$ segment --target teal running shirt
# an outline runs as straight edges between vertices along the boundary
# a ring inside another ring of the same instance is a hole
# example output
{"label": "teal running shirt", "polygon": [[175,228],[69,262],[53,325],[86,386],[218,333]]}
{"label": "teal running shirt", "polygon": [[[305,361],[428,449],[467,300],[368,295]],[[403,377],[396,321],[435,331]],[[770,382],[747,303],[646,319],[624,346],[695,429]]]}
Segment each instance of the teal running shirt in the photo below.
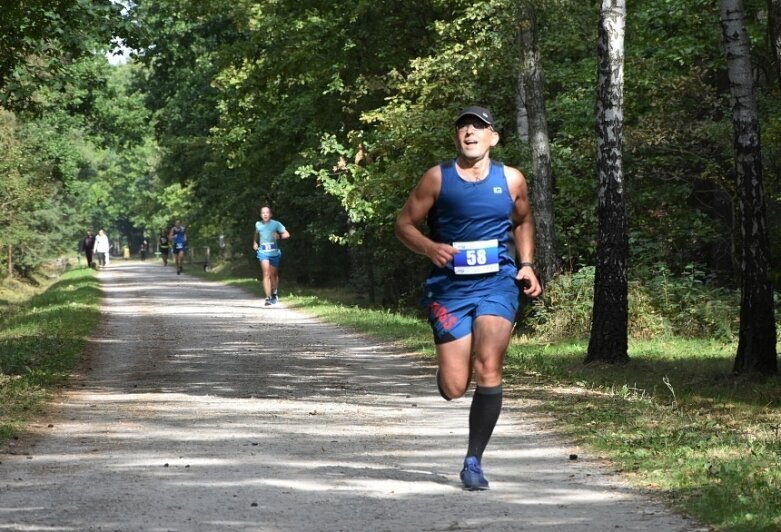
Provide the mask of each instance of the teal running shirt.
{"label": "teal running shirt", "polygon": [[283,234],[286,230],[284,225],[278,221],[271,219],[268,223],[264,223],[262,221],[257,221],[255,225],[256,231],[259,235],[258,250],[269,256],[275,256],[281,254],[277,243],[277,239],[274,238],[274,234]]}

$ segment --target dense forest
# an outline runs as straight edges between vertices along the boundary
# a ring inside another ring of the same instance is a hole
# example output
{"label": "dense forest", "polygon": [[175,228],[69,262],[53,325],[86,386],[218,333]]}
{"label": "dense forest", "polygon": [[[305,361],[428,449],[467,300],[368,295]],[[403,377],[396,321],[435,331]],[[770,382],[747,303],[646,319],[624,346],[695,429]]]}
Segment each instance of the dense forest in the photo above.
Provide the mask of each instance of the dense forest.
{"label": "dense forest", "polygon": [[[466,105],[477,103],[492,108],[501,140],[493,156],[524,171],[545,224],[537,229],[554,266],[546,268],[547,295],[527,309],[530,325],[547,337],[587,336],[599,235],[595,134],[600,2],[576,0],[517,0],[388,2],[295,0],[237,1],[138,0],[124,6],[105,0],[35,0],[5,10],[0,25],[0,235],[4,275],[23,276],[50,257],[74,253],[85,230],[104,228],[115,243],[137,248],[143,237],[153,237],[180,217],[188,229],[194,252],[209,247],[236,269],[254,267],[251,245],[254,224],[262,204],[269,204],[294,237],[285,242],[285,280],[305,286],[349,286],[385,308],[414,308],[428,264],[404,248],[393,236],[393,221],[413,185],[428,167],[453,156],[452,119]],[[640,0],[627,7],[623,62],[623,168],[627,219],[630,334],[637,336],[676,334],[732,338],[737,334],[742,248],[728,64],[718,3],[711,0]],[[778,0],[745,0],[744,8],[761,141],[762,178],[771,261],[770,280],[781,283],[781,16]],[[543,101],[548,180],[534,143],[541,123],[529,103]],[[543,185],[551,191],[551,211],[545,213]]]}

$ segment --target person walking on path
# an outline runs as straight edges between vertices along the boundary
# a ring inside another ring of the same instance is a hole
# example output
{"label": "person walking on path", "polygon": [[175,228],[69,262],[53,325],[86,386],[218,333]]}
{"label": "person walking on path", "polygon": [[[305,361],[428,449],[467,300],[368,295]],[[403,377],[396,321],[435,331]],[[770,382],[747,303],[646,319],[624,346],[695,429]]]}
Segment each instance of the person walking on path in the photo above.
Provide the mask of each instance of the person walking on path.
{"label": "person walking on path", "polygon": [[80,245],[80,249],[85,255],[87,262],[88,268],[93,268],[94,260],[93,262],[94,252],[95,238],[92,231],[88,230]]}
{"label": "person walking on path", "polygon": [[170,241],[168,235],[168,231],[162,230],[159,237],[158,244],[158,251],[160,252],[164,267],[167,266],[171,246]]}
{"label": "person walking on path", "polygon": [[181,221],[177,218],[169,234],[169,240],[173,245],[173,253],[177,267],[177,275],[181,274],[183,270],[183,262],[186,254],[187,242],[187,234],[186,229],[181,225]]}
{"label": "person walking on path", "polygon": [[[396,237],[412,251],[428,257],[434,266],[426,282],[422,305],[428,309],[438,358],[437,383],[440,394],[447,400],[461,397],[466,393],[474,371],[476,384],[469,415],[469,438],[467,451],[460,477],[465,488],[471,490],[487,490],[489,486],[482,469],[482,455],[491,437],[501,411],[503,362],[513,329],[521,291],[532,298],[541,295],[542,289],[533,269],[534,243],[534,224],[528,198],[525,178],[519,170],[490,160],[490,150],[500,139],[490,110],[474,105],[465,109],[456,119],[454,140],[458,153],[456,158],[433,167],[425,173],[410,194],[395,224]],[[508,250],[509,235],[512,231],[520,266],[519,270]],[[419,227],[427,217],[431,236],[425,236]]]}
{"label": "person walking on path", "polygon": [[101,228],[96,236],[94,244],[94,251],[97,255],[99,264],[102,268],[108,265],[108,256],[110,248],[109,240],[104,230]]}
{"label": "person walking on path", "polygon": [[143,238],[142,242],[139,249],[140,260],[145,261],[149,246],[149,242],[147,238]]}
{"label": "person walking on path", "polygon": [[260,211],[261,220],[255,222],[255,231],[253,241],[253,248],[261,265],[263,276],[263,286],[266,298],[265,306],[275,305],[279,301],[278,292],[279,276],[278,271],[280,266],[282,254],[277,242],[280,239],[286,239],[291,236],[283,224],[276,220],[272,219],[272,213],[269,206],[263,206]]}

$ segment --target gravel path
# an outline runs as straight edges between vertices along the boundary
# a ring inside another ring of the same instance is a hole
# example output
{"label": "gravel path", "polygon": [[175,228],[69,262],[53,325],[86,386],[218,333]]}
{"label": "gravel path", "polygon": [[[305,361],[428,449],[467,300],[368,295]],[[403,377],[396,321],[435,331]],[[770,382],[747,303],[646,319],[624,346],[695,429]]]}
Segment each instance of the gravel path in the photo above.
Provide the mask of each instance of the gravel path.
{"label": "gravel path", "polygon": [[568,460],[572,451],[529,420],[528,401],[507,399],[497,430],[483,460],[492,489],[486,492],[463,492],[458,477],[465,447],[469,399],[446,403],[437,396],[432,368],[418,358],[280,306],[264,309],[262,301],[238,289],[182,275],[157,263],[116,263],[99,274],[104,291],[104,320],[91,341],[85,362],[45,417],[33,426],[33,434],[14,442],[0,456],[0,530],[140,530],[375,531],[499,530],[588,531],[625,530],[678,531],[698,529],[695,524],[674,514],[587,463]]}

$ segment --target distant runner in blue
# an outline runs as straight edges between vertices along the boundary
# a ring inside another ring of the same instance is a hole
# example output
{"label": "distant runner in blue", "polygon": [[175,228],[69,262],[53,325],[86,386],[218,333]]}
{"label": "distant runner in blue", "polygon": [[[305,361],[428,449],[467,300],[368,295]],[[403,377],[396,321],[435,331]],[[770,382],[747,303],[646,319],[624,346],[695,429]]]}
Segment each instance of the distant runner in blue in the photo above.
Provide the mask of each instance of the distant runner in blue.
{"label": "distant runner in blue", "polygon": [[264,206],[260,210],[261,220],[256,222],[253,243],[253,247],[261,264],[263,275],[263,286],[266,297],[264,306],[269,306],[277,304],[279,300],[278,292],[279,276],[278,272],[281,262],[282,252],[278,245],[278,240],[290,238],[290,234],[282,223],[272,219],[272,213],[270,207]]}
{"label": "distant runner in blue", "polygon": [[177,275],[181,274],[183,270],[183,264],[187,248],[187,234],[186,229],[181,225],[181,221],[177,219],[170,231],[169,236],[169,240],[173,247],[173,254],[177,267]]}
{"label": "distant runner in blue", "polygon": [[[501,411],[503,362],[513,329],[521,291],[532,298],[541,295],[542,289],[533,269],[534,246],[534,223],[527,195],[527,184],[521,171],[490,160],[490,150],[500,139],[490,110],[476,105],[465,109],[456,119],[454,137],[459,156],[429,169],[414,188],[396,221],[395,232],[400,241],[412,251],[428,257],[434,266],[427,280],[422,303],[428,310],[438,357],[437,384],[440,394],[447,400],[461,397],[466,393],[474,371],[476,384],[469,415],[469,442],[460,478],[466,490],[485,490],[490,486],[482,470],[482,455],[491,437]],[[514,241],[520,269],[507,249],[511,234]],[[426,219],[430,230],[427,236],[419,229]]]}

